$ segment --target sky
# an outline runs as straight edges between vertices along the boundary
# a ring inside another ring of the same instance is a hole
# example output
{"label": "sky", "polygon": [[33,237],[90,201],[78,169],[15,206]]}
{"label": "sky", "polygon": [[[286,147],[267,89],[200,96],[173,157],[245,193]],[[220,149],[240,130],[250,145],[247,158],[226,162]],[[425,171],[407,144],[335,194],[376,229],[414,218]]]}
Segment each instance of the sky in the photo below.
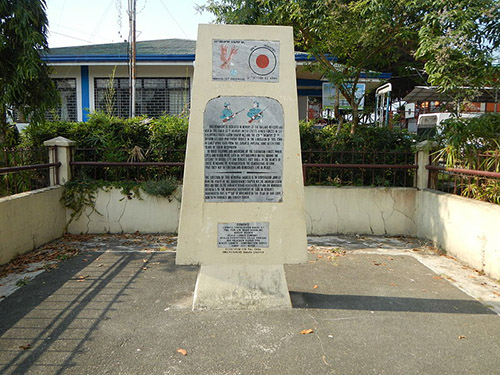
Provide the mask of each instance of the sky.
{"label": "sky", "polygon": [[[48,39],[50,48],[83,45],[120,42],[128,39],[129,31],[128,0],[47,0],[47,14],[49,22],[49,35]],[[198,23],[211,23],[214,17],[209,13],[198,14],[195,8],[196,4],[203,5],[206,0],[137,0],[137,15],[136,19],[137,41],[175,38],[196,40]]]}

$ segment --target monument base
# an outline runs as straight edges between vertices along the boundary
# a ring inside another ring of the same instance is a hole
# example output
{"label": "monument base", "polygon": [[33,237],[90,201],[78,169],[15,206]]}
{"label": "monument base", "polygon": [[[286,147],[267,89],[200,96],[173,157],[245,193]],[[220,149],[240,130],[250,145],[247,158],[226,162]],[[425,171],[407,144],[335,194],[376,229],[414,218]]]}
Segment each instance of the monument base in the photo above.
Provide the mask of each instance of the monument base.
{"label": "monument base", "polygon": [[234,310],[245,309],[249,310],[280,309],[291,309],[291,303],[284,271],[283,265],[202,265],[197,279],[192,310],[219,309]]}

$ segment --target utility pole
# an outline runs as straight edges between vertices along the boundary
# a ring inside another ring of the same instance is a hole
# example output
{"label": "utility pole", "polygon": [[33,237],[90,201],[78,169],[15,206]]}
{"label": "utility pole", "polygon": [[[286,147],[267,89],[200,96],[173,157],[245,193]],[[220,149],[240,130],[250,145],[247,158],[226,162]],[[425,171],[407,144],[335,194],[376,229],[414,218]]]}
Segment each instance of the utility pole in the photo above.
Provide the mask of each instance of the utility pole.
{"label": "utility pole", "polygon": [[136,78],[136,0],[128,0],[129,26],[130,33],[129,38],[130,42],[129,57],[129,70],[130,94],[130,112],[129,110],[130,117],[135,117],[135,112],[136,92],[135,88]]}

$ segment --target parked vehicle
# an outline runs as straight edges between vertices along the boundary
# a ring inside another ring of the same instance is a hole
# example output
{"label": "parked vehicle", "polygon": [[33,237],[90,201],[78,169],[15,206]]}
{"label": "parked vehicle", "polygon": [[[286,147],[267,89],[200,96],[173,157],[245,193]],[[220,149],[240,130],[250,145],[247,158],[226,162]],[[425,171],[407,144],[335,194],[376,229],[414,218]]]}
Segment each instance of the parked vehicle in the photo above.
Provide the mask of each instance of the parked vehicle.
{"label": "parked vehicle", "polygon": [[[422,137],[431,137],[439,133],[442,129],[441,123],[448,119],[457,116],[453,113],[442,112],[438,113],[433,113],[423,114],[419,116],[417,123],[417,136]],[[459,116],[465,118],[478,117],[482,115],[482,113],[463,113]]]}

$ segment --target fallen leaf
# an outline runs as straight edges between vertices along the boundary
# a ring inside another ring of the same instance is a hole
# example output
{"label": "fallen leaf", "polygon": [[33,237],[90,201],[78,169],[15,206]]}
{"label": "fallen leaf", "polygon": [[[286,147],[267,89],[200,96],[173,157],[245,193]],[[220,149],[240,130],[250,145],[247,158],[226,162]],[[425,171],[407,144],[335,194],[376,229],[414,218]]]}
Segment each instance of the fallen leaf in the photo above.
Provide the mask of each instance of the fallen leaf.
{"label": "fallen leaf", "polygon": [[28,344],[26,345],[22,345],[18,347],[23,350],[28,350],[32,348],[31,345],[32,344]]}
{"label": "fallen leaf", "polygon": [[462,339],[466,339],[466,336],[461,335],[457,337],[461,340]]}
{"label": "fallen leaf", "polygon": [[330,366],[331,366],[326,360],[326,356],[324,355],[323,354],[322,359],[325,365]]}
{"label": "fallen leaf", "polygon": [[145,267],[142,267],[143,270],[147,270],[149,268]]}
{"label": "fallen leaf", "polygon": [[495,292],[494,290],[493,294],[499,296],[500,296],[500,293],[499,292]]}
{"label": "fallen leaf", "polygon": [[147,263],[149,261],[146,259],[142,259],[143,263]]}
{"label": "fallen leaf", "polygon": [[99,264],[98,267],[103,267],[105,265],[103,264]]}
{"label": "fallen leaf", "polygon": [[183,355],[184,356],[188,355],[187,354],[187,351],[184,349],[177,349],[177,352]]}
{"label": "fallen leaf", "polygon": [[310,329],[306,329],[299,332],[302,334],[309,334],[314,333],[314,330]]}
{"label": "fallen leaf", "polygon": [[318,287],[318,285],[314,285],[313,288],[313,289],[317,289]]}
{"label": "fallen leaf", "polygon": [[443,277],[439,276],[435,276],[432,278],[438,280],[439,279],[443,279]]}

